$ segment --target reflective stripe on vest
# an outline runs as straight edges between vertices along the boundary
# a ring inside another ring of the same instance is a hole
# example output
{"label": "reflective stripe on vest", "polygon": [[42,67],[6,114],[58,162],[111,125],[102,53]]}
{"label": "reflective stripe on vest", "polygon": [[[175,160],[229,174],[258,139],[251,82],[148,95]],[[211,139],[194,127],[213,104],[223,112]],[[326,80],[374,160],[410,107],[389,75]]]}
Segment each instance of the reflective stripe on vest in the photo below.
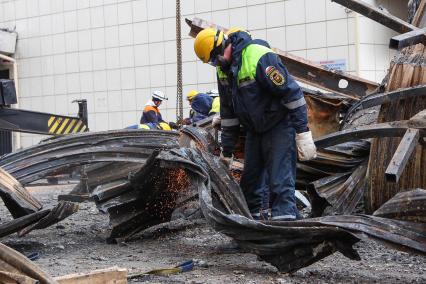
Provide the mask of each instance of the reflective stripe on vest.
{"label": "reflective stripe on vest", "polygon": [[221,122],[221,126],[224,127],[228,127],[237,126],[241,123],[239,123],[239,119],[238,118],[228,119],[223,119],[222,117]]}
{"label": "reflective stripe on vest", "polygon": [[301,97],[300,99],[284,104],[287,109],[292,110],[293,110],[306,104],[306,102],[304,98],[305,97]]}
{"label": "reflective stripe on vest", "polygon": [[[247,86],[252,83],[254,83],[256,74],[257,66],[258,62],[263,55],[269,52],[274,52],[271,49],[261,45],[255,44],[251,44],[242,50],[242,65],[238,73],[238,83],[239,87]],[[228,85],[227,77],[226,73],[222,71],[222,70],[218,65],[217,69],[217,73],[219,81],[222,85]]]}

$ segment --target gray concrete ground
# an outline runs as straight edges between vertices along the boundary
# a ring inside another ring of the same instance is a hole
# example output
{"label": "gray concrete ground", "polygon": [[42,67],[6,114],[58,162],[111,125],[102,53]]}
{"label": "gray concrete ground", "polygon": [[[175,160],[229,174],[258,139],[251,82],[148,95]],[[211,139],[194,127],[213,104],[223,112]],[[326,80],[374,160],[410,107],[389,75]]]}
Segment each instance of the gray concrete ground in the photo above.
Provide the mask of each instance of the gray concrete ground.
{"label": "gray concrete ground", "polygon": [[[116,265],[127,268],[131,274],[147,271],[153,269],[172,266],[190,259],[197,259],[201,265],[195,267],[193,271],[174,275],[168,277],[152,276],[135,279],[131,283],[426,283],[426,257],[413,255],[391,249],[373,242],[361,242],[357,246],[363,261],[352,261],[337,253],[323,260],[292,274],[280,274],[273,266],[258,260],[255,255],[238,253],[228,254],[218,251],[218,246],[229,241],[229,239],[205,225],[200,226],[176,233],[164,235],[159,238],[133,241],[125,244],[112,245],[105,242],[108,231],[108,216],[99,212],[93,203],[85,202],[77,213],[58,224],[45,229],[32,232],[23,238],[19,238],[15,235],[6,237],[0,240],[24,253],[38,252],[42,255],[35,263],[54,276],[77,272],[85,272],[95,269],[104,268]],[[41,186],[29,188],[31,192],[46,206],[56,205],[57,195],[70,191],[71,185],[60,185],[58,186]],[[0,204],[0,222],[12,219],[4,205]]]}

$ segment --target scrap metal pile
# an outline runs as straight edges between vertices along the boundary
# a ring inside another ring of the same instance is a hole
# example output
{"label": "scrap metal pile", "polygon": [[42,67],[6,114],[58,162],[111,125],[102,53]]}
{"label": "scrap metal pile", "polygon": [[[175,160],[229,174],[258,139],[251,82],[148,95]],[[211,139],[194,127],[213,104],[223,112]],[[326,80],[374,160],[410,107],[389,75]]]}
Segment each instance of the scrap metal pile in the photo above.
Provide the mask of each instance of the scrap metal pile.
{"label": "scrap metal pile", "polygon": [[[251,219],[242,191],[224,165],[213,155],[216,145],[211,133],[205,129],[197,127],[183,128],[181,135],[193,137],[189,147],[178,147],[178,135],[162,131],[129,130],[125,131],[80,134],[47,141],[35,146],[8,156],[3,161],[10,169],[21,168],[20,173],[25,172],[32,176],[36,174],[41,178],[56,172],[56,168],[65,169],[57,160],[68,156],[74,163],[66,169],[70,171],[93,160],[92,165],[109,163],[117,170],[121,164],[128,169],[129,161],[122,153],[128,153],[130,147],[142,156],[133,157],[131,161],[139,166],[112,181],[109,175],[97,176],[97,186],[90,192],[100,210],[110,215],[111,231],[110,240],[123,241],[149,227],[172,220],[188,220],[201,218],[200,208],[208,223],[218,230],[234,238],[245,251],[255,253],[283,271],[293,271],[310,264],[338,250],[351,259],[360,259],[353,245],[362,238],[368,237],[408,250],[426,253],[426,225],[414,221],[424,222],[424,210],[404,210],[411,205],[405,203],[413,197],[425,199],[425,191],[417,191],[407,197],[399,196],[396,202],[404,211],[399,211],[392,207],[404,221],[365,215],[345,215],[314,218],[293,222],[257,222]],[[316,180],[317,192],[328,194],[330,204],[337,206],[329,190],[340,191],[336,188],[347,188],[338,194],[346,196],[355,188],[357,193],[362,192],[352,176],[364,172],[363,161],[355,156],[362,157],[368,149],[364,141],[327,148],[317,161],[300,164],[298,170],[302,173],[321,171],[319,175],[328,174],[334,169],[340,169],[340,176],[352,181],[352,185],[345,187],[336,180],[332,181],[339,186],[321,191]],[[15,224],[23,218],[30,219],[35,213],[45,218],[49,213],[38,211],[39,207],[32,209],[36,212],[1,225],[4,235],[20,230],[21,234],[28,231]],[[77,148],[105,147],[105,157],[95,150],[91,160],[85,155],[75,157],[66,153],[74,153]],[[25,194],[26,198],[14,196],[13,201],[33,200],[23,186],[16,186],[19,182],[15,181],[15,187]],[[52,166],[50,170],[38,171],[37,164],[50,162]],[[317,140],[319,147],[333,145],[327,137]],[[376,215],[391,214],[385,205]],[[13,155],[20,156],[22,161],[15,164],[11,162]],[[299,178],[301,183],[308,184],[310,179]],[[34,224],[34,218],[25,223],[25,226]],[[352,174],[346,174],[351,169],[355,169]],[[28,175],[18,175],[24,180]],[[11,187],[1,187],[4,192]],[[53,224],[39,221],[42,225]],[[30,227],[42,228],[39,224]],[[59,203],[59,207],[65,207],[64,203]],[[337,179],[334,173],[330,179]],[[340,143],[341,139],[336,139],[336,143]]]}
{"label": "scrap metal pile", "polygon": [[[409,165],[409,157],[416,150],[416,166],[423,170],[425,162],[426,113],[424,109],[426,88],[415,70],[409,74],[396,69],[380,89],[378,84],[320,66],[280,51],[276,50],[292,74],[297,80],[329,92],[325,93],[303,89],[308,106],[309,126],[314,134],[319,156],[314,160],[297,164],[297,189],[310,199],[309,218],[292,222],[254,221],[250,216],[244,196],[232,173],[218,160],[219,146],[216,132],[208,119],[181,129],[179,133],[153,130],[128,130],[75,134],[44,141],[39,144],[5,156],[0,159],[0,195],[15,220],[0,223],[0,237],[16,232],[20,235],[49,226],[76,212],[78,206],[68,201],[60,201],[54,209],[43,209],[41,203],[31,196],[24,186],[57,174],[80,174],[80,182],[68,197],[90,197],[102,212],[109,214],[111,229],[109,241],[118,242],[141,236],[149,230],[158,232],[177,229],[193,224],[202,217],[215,229],[233,238],[244,251],[251,252],[285,272],[291,272],[311,264],[337,251],[354,260],[361,259],[353,245],[362,239],[370,238],[401,250],[426,254],[426,191],[422,189],[404,188],[396,185],[392,197],[378,201],[370,196],[382,196],[383,190],[372,187],[371,176],[378,177],[377,172],[381,172],[381,178],[391,182],[409,179],[415,187],[426,187],[424,172]],[[187,22],[191,27],[190,35],[194,36],[205,27],[217,26],[197,18]],[[393,111],[401,103],[409,105],[413,100],[417,103],[410,108],[406,106],[404,114],[393,120],[382,111]],[[412,83],[396,88],[388,86],[398,78],[398,73]],[[383,137],[393,137],[395,147],[377,146]],[[390,158],[378,165],[376,158],[383,156],[377,149],[385,151]],[[379,18],[385,16],[379,10],[369,15]],[[394,20],[391,24],[399,27],[405,24]],[[345,88],[340,87],[342,80],[347,84]],[[370,215],[354,214],[367,211]],[[409,80],[411,75],[419,80]],[[339,1],[353,3],[360,1]]]}

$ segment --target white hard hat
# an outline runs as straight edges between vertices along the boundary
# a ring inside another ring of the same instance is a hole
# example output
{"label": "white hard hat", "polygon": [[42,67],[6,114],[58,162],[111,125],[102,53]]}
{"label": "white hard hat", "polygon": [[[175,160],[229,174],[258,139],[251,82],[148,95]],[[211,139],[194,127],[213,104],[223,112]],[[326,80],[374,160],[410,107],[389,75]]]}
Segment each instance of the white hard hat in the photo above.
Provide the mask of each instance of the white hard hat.
{"label": "white hard hat", "polygon": [[153,98],[157,99],[161,101],[165,100],[169,100],[168,99],[164,94],[162,91],[157,90],[152,93],[152,98]]}
{"label": "white hard hat", "polygon": [[219,93],[217,89],[213,89],[209,91],[208,90],[207,94],[212,97],[218,97],[219,95]]}

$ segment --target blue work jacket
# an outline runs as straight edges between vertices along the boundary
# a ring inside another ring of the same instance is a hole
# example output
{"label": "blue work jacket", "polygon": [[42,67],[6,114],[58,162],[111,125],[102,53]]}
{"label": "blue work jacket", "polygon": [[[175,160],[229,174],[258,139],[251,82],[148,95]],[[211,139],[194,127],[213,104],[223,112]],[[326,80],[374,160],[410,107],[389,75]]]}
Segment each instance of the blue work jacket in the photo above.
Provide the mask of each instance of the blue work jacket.
{"label": "blue work jacket", "polygon": [[222,131],[221,141],[224,154],[228,154],[233,152],[238,136],[240,123],[248,131],[262,133],[268,131],[284,120],[289,126],[293,126],[298,133],[307,131],[307,111],[303,93],[295,80],[288,72],[278,55],[271,49],[265,41],[259,40],[253,40],[246,32],[238,32],[231,35],[229,39],[232,44],[232,62],[228,71],[217,66],[217,75],[220,98],[220,108]]}

